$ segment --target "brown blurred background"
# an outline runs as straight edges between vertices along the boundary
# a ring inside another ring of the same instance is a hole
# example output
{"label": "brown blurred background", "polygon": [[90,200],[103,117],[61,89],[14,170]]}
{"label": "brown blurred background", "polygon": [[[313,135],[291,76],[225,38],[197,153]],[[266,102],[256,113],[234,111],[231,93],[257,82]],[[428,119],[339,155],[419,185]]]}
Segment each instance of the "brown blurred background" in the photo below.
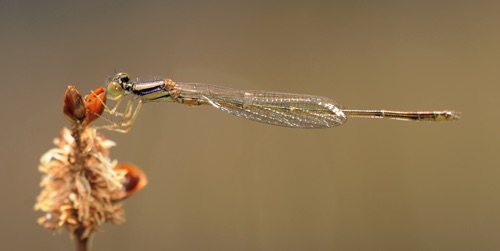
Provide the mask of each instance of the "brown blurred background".
{"label": "brown blurred background", "polygon": [[493,1],[315,1],[273,3],[250,1],[205,2],[201,1],[155,2],[140,1],[2,1],[0,5],[0,31],[1,119],[0,250],[74,250],[66,231],[54,236],[35,222],[43,214],[33,210],[41,175],[37,169],[40,156],[52,147],[52,140],[67,123],[62,114],[62,99],[68,84],[76,85],[83,94],[101,85],[116,71],[125,71],[136,77],[168,77],[178,81],[203,82],[243,89],[258,89],[329,96],[348,108],[416,110],[449,109],[463,112],[462,120],[455,123],[419,123],[379,120],[351,119],[341,127],[322,130],[302,130],[274,127],[244,120],[207,107],[193,108],[172,104],[145,104],[131,134],[104,132],[119,145],[112,149],[112,158],[140,165],[149,175],[149,184],[145,190],[125,202],[128,222],[120,226],[107,225],[95,238],[94,250],[500,250],[500,199],[499,122],[500,4]]}

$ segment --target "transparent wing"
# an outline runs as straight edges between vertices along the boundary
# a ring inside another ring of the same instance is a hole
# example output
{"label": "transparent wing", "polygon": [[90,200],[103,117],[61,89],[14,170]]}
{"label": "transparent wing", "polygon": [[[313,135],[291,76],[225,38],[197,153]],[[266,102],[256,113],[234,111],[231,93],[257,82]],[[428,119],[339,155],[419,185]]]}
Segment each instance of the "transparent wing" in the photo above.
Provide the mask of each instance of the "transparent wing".
{"label": "transparent wing", "polygon": [[324,97],[296,94],[282,93],[262,91],[257,91],[239,90],[226,87],[205,84],[191,83],[181,83],[177,82],[174,89],[179,92],[181,98],[200,100],[228,113],[244,118],[255,121],[279,126],[299,128],[324,128],[337,126],[343,124],[347,118],[339,105],[334,101]]}

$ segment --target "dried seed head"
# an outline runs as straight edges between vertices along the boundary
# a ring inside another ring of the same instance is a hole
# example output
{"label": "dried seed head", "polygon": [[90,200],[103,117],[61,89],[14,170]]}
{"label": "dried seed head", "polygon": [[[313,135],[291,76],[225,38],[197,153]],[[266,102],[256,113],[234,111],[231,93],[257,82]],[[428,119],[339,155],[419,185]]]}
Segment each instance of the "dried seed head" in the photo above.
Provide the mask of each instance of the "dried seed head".
{"label": "dried seed head", "polygon": [[119,224],[125,221],[122,206],[113,202],[113,198],[120,197],[124,190],[122,183],[126,181],[125,173],[115,172],[116,161],[110,161],[108,149],[115,143],[98,134],[95,129],[89,128],[82,133],[81,138],[83,148],[84,162],[80,163],[73,158],[76,154],[75,143],[70,130],[64,128],[59,138],[55,139],[56,148],[50,150],[42,156],[39,170],[45,174],[40,184],[43,189],[38,198],[34,209],[46,212],[45,216],[40,218],[38,222],[49,229],[58,229],[64,226],[68,228],[73,237],[75,232],[84,230],[80,238],[86,238],[91,231],[99,228],[102,223],[109,222]]}
{"label": "dried seed head", "polygon": [[44,175],[40,184],[42,190],[35,205],[35,210],[45,211],[45,215],[37,221],[48,229],[57,230],[63,227],[68,228],[72,237],[76,237],[80,240],[87,240],[89,236],[105,222],[119,224],[125,221],[122,206],[118,201],[127,197],[144,186],[146,182],[145,174],[137,168],[127,165],[117,167],[116,162],[109,159],[109,148],[116,144],[102,135],[97,133],[95,129],[87,126],[99,117],[105,109],[106,91],[102,86],[96,89],[84,99],[75,87],[69,86],[65,95],[63,112],[73,125],[71,130],[64,128],[59,137],[54,140],[56,146],[43,155],[40,162],[39,169]]}

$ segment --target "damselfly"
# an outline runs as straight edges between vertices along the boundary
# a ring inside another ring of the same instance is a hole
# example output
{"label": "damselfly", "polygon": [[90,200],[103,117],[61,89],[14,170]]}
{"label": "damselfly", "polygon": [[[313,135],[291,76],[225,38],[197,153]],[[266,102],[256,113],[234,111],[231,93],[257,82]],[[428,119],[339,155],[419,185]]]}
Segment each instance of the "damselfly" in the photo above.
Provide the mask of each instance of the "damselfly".
{"label": "damselfly", "polygon": [[[115,105],[107,111],[121,117],[120,121],[104,127],[110,129],[123,132],[129,131],[137,117],[143,103],[164,101],[185,104],[191,106],[209,105],[228,113],[254,121],[280,126],[296,128],[326,128],[341,125],[346,121],[347,117],[384,118],[409,121],[451,121],[459,119],[460,113],[452,111],[400,111],[378,110],[358,110],[346,109],[334,101],[326,97],[298,94],[251,90],[241,90],[214,85],[195,83],[175,82],[169,79],[163,79],[148,81],[132,81],[127,73],[118,73],[109,81],[107,89],[109,99],[116,101]],[[123,112],[117,112],[117,109],[124,98],[133,94],[133,98],[128,101]],[[139,101],[134,105],[135,100]]]}

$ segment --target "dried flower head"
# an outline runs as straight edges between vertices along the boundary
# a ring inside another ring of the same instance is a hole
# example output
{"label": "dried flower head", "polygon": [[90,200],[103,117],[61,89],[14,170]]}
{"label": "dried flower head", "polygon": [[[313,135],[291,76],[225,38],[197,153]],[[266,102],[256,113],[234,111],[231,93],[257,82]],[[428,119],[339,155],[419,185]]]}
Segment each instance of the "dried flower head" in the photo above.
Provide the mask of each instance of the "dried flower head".
{"label": "dried flower head", "polygon": [[113,202],[118,199],[123,189],[122,183],[126,177],[124,172],[115,172],[116,161],[110,161],[108,148],[114,146],[114,142],[106,139],[92,128],[88,128],[82,133],[80,138],[83,149],[81,156],[83,163],[74,158],[80,154],[76,154],[75,139],[68,128],[63,128],[60,137],[53,140],[57,147],[52,149],[42,156],[39,170],[45,174],[40,184],[44,188],[38,197],[35,209],[47,213],[37,221],[49,229],[58,229],[66,225],[73,237],[78,230],[84,232],[76,234],[85,239],[93,229],[98,229],[105,221],[119,224],[124,222],[122,205]]}
{"label": "dried flower head", "polygon": [[70,86],[66,93],[64,103],[64,113],[72,124],[72,129],[64,128],[59,137],[54,140],[56,147],[44,154],[41,159],[39,169],[44,175],[40,184],[43,189],[37,199],[35,209],[47,213],[37,221],[49,229],[58,230],[64,227],[68,228],[71,236],[81,240],[86,239],[105,222],[119,224],[125,222],[123,208],[119,201],[145,186],[146,182],[145,176],[139,169],[129,165],[117,165],[117,160],[111,160],[109,156],[109,148],[116,144],[112,141],[107,139],[94,128],[87,126],[93,121],[99,117],[104,110],[105,94],[104,88],[98,88],[84,99],[74,87]]}

